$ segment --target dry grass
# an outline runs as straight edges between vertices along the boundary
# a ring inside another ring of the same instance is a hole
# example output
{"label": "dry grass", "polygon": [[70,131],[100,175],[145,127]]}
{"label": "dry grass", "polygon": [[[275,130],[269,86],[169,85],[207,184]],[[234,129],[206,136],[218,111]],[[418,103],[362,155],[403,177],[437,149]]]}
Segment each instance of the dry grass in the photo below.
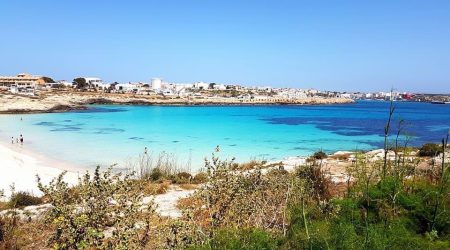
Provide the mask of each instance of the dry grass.
{"label": "dry grass", "polygon": [[350,153],[346,154],[332,155],[329,156],[330,160],[331,159],[343,161],[348,161],[351,155]]}
{"label": "dry grass", "polygon": [[236,163],[231,166],[232,168],[232,170],[248,170],[255,169],[257,167],[262,165],[262,162],[254,160],[251,160],[251,161],[244,163]]}
{"label": "dry grass", "polygon": [[0,202],[0,211],[3,210],[8,209],[8,202]]}
{"label": "dry grass", "polygon": [[21,249],[25,250],[40,249],[52,249],[48,244],[48,240],[51,236],[53,230],[52,226],[48,223],[44,223],[44,221],[38,220],[39,221],[27,222],[19,222],[14,230],[14,234],[13,238],[10,238],[5,241],[0,242],[0,249]]}
{"label": "dry grass", "polygon": [[189,210],[193,212],[192,216],[197,225],[203,228],[205,228],[209,227],[210,223],[210,217],[209,210],[205,209],[200,209],[202,208],[204,204],[202,200],[198,197],[194,196],[190,196],[190,197],[183,198],[179,200],[177,204],[177,208],[181,210]]}
{"label": "dry grass", "polygon": [[177,204],[177,208],[181,209],[185,209],[193,207],[197,205],[198,205],[199,200],[195,198],[191,196],[192,197],[188,197],[179,199]]}
{"label": "dry grass", "polygon": [[142,181],[141,184],[142,190],[145,195],[153,195],[162,194],[166,193],[169,188],[171,184],[171,182],[169,181],[164,181],[160,183],[154,183],[147,181]]}
{"label": "dry grass", "polygon": [[181,184],[177,185],[182,189],[187,190],[193,190],[198,189],[199,185],[195,184],[192,184],[189,183],[185,184]]}

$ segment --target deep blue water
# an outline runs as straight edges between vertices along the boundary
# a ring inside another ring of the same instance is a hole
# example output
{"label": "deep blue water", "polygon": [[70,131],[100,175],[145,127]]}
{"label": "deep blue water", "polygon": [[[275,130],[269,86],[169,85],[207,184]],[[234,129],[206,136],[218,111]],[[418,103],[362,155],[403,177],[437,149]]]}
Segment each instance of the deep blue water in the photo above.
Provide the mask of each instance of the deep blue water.
{"label": "deep blue water", "polygon": [[[365,150],[382,147],[384,127],[388,117],[389,103],[377,101],[361,101],[354,104],[313,106],[139,106],[93,105],[90,110],[65,113],[18,115],[0,115],[0,137],[7,143],[12,135],[24,134],[26,142],[25,146],[51,157],[87,167],[91,167],[97,164],[107,165],[117,163],[121,166],[130,165],[146,146],[153,155],[163,152],[171,154],[180,165],[189,164],[195,169],[203,165],[203,157],[209,157],[216,146],[220,144],[222,157],[236,157],[238,161],[245,161],[253,158],[272,160],[290,156],[307,155],[318,150],[324,150],[328,152],[359,149]],[[450,126],[450,105],[438,105],[426,103],[396,102],[391,134],[397,133],[401,119],[402,140],[408,137],[408,144],[417,146],[427,142],[438,142],[448,133]]]}

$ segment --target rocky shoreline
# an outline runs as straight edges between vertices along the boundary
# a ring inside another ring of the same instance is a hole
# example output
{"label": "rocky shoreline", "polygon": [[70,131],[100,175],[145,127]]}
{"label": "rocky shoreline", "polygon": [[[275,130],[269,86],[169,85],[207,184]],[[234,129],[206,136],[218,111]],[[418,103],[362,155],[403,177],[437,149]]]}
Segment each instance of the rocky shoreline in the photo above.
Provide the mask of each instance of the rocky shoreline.
{"label": "rocky shoreline", "polygon": [[209,105],[314,105],[343,104],[354,103],[353,99],[343,98],[335,98],[313,97],[297,99],[265,99],[261,100],[249,99],[241,99],[230,97],[215,97],[193,98],[170,98],[125,94],[115,94],[88,92],[58,92],[56,93],[47,93],[36,96],[29,96],[6,94],[0,94],[0,114],[16,114],[39,113],[45,113],[64,112],[76,110],[84,110],[88,109],[87,105],[96,104],[142,105],[164,105],[183,106],[190,105],[194,106]]}

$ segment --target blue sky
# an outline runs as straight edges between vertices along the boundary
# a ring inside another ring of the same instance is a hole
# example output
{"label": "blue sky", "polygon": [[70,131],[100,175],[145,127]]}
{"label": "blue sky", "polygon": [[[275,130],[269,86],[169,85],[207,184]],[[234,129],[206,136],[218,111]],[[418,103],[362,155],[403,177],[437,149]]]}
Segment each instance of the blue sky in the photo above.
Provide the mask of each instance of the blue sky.
{"label": "blue sky", "polygon": [[245,85],[264,85],[356,91],[388,90],[392,87],[399,90],[418,92],[450,92],[450,0],[361,1],[357,0],[259,1],[230,0],[226,1],[210,0],[111,1],[1,0],[0,5],[0,75],[14,75],[21,72],[48,75],[56,79],[72,79],[78,76],[98,76],[107,81],[148,81],[152,77],[161,77],[168,81],[181,82],[203,81],[212,82],[239,83]]}

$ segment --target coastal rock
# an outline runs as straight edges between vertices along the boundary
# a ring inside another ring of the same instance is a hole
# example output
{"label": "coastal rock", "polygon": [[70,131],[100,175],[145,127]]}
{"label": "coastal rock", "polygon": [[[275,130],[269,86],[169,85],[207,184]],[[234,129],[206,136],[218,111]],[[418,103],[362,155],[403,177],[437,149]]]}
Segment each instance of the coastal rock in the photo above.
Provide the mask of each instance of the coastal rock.
{"label": "coastal rock", "polygon": [[353,103],[353,99],[342,98],[308,97],[309,98],[287,99],[272,98],[262,99],[241,99],[234,97],[207,96],[191,98],[177,98],[161,97],[127,94],[120,94],[88,92],[64,91],[66,92],[43,92],[37,96],[27,96],[7,94],[0,95],[0,113],[31,113],[62,112],[72,110],[86,109],[85,105],[92,104],[121,104],[144,105],[265,105],[269,104],[276,105],[309,105],[338,104]]}
{"label": "coastal rock", "polygon": [[0,212],[0,216],[13,216],[14,214],[21,220],[34,220],[41,217],[42,215],[53,207],[51,204],[43,204],[41,205],[37,205],[24,207],[23,209],[10,209],[4,210]]}
{"label": "coastal rock", "polygon": [[334,153],[331,155],[333,156],[346,155],[350,155],[355,153],[351,151],[338,151]]}

